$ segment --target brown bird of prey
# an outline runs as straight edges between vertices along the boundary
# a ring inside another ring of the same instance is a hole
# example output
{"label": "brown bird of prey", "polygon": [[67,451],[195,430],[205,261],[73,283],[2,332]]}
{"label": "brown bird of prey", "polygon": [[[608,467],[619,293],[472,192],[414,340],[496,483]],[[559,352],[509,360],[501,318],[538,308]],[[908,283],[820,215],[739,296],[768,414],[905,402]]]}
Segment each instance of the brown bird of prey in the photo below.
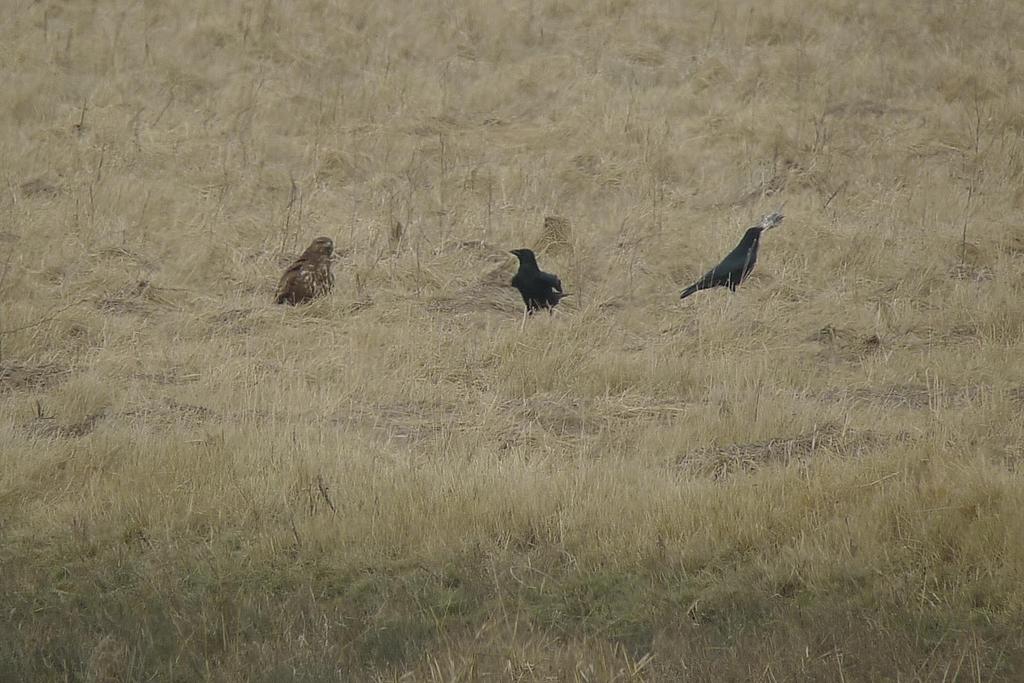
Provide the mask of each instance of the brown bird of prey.
{"label": "brown bird of prey", "polygon": [[333,241],[327,237],[317,237],[296,261],[292,263],[284,273],[279,283],[274,302],[280,304],[285,303],[293,305],[307,302],[330,292],[334,285],[334,277],[330,270],[334,248]]}

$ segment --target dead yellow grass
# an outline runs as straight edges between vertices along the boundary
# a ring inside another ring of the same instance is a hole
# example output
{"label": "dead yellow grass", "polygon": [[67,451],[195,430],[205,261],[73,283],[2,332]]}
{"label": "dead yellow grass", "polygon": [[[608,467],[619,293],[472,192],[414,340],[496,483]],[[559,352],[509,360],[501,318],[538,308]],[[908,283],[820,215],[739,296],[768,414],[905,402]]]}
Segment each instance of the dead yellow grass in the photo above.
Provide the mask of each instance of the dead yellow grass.
{"label": "dead yellow grass", "polygon": [[[0,679],[419,680],[965,680],[1016,679],[1024,669],[1024,479],[1024,295],[1023,9],[1013,2],[948,3],[540,1],[454,3],[192,2],[16,3],[0,16],[0,159]],[[756,274],[736,295],[713,290],[679,303],[677,292],[735,244],[745,227],[785,200],[786,224],[766,236]],[[341,252],[336,293],[305,308],[270,304],[280,270],[313,236],[331,235]],[[573,293],[556,314],[521,322],[508,248],[546,244],[541,260]]]}

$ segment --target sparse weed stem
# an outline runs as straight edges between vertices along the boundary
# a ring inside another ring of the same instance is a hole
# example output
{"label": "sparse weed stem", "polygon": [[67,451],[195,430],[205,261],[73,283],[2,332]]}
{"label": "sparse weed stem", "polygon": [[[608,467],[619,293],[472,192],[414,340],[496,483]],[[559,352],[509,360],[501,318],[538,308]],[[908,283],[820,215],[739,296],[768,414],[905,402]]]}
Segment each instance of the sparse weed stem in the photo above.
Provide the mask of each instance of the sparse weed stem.
{"label": "sparse weed stem", "polygon": [[[10,271],[15,250],[12,247],[8,252],[6,259],[4,259],[2,270],[0,270],[0,330],[2,330],[5,321],[6,291],[5,286],[8,275]],[[0,333],[0,367],[2,367],[4,360],[4,334]]]}

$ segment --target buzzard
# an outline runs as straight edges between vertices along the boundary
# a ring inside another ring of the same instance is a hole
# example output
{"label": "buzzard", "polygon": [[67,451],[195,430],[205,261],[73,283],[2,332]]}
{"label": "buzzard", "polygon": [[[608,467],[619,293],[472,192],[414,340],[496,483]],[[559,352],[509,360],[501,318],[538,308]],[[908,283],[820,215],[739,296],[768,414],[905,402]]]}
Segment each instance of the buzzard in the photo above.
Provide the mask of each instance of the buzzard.
{"label": "buzzard", "polygon": [[331,291],[334,285],[334,277],[330,270],[334,246],[333,241],[327,237],[317,237],[295,262],[290,265],[281,278],[276,292],[275,303],[280,304],[285,303],[293,305],[307,302]]}

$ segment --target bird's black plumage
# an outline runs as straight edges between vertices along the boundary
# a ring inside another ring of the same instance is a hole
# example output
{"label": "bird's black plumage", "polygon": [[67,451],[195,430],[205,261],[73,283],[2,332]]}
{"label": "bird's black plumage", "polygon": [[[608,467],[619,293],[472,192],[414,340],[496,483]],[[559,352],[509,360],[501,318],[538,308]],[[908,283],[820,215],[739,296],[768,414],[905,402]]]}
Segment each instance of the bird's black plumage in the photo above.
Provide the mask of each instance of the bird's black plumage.
{"label": "bird's black plumage", "polygon": [[542,308],[552,309],[565,296],[560,279],[555,275],[540,270],[534,252],[529,249],[517,249],[510,252],[519,258],[519,269],[511,281],[512,286],[516,288],[520,293],[526,306],[527,313],[531,314]]}
{"label": "bird's black plumage", "polygon": [[696,282],[683,291],[680,298],[683,299],[701,290],[717,287],[728,287],[732,292],[749,276],[756,263],[760,239],[763,232],[780,224],[784,218],[781,213],[775,212],[764,217],[759,225],[748,228],[739,244],[717,265],[706,273]]}

